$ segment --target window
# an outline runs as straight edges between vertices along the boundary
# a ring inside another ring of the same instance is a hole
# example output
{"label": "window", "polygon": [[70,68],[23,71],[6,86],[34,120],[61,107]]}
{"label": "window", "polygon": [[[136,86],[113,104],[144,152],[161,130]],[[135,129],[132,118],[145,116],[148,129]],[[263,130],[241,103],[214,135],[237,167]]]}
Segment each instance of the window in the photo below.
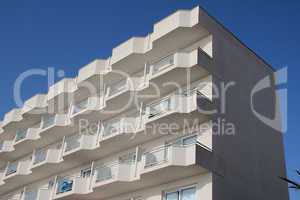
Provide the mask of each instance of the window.
{"label": "window", "polygon": [[196,188],[195,186],[191,186],[191,187],[180,188],[174,191],[170,192],[166,192],[165,195],[165,200],[196,200]]}

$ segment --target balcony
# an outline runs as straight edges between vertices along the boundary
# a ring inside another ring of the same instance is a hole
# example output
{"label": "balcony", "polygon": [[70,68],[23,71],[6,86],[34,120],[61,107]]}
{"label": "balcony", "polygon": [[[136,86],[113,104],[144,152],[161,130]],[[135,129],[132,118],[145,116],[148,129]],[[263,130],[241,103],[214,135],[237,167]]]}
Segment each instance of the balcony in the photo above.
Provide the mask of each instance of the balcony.
{"label": "balcony", "polygon": [[12,152],[14,150],[13,145],[13,141],[1,141],[0,144],[0,156],[2,159],[2,155],[4,160],[4,157],[7,157],[3,155],[9,152]]}
{"label": "balcony", "polygon": [[105,60],[101,60],[97,59],[79,70],[78,74],[77,83],[78,90],[76,92],[76,98],[82,98],[80,97],[87,98],[88,96],[92,96],[99,92],[104,88],[104,84],[110,84],[114,81],[120,80],[122,77],[120,74],[113,72],[110,66],[110,59]]}
{"label": "balcony", "polygon": [[19,153],[18,152],[18,156],[23,155],[21,154],[30,153],[28,152],[32,151],[32,146],[34,146],[34,142],[39,139],[40,139],[39,130],[39,128],[27,128],[29,129],[18,130],[16,133],[16,135],[14,141],[14,147],[16,150],[14,151],[23,151]]}
{"label": "balcony", "polygon": [[56,112],[60,112],[64,110],[73,100],[74,94],[73,94],[77,89],[76,79],[70,78],[65,78],[60,81],[56,83],[49,88],[48,97],[47,95],[48,109],[52,112],[50,113]]}
{"label": "balcony", "polygon": [[[153,149],[144,153],[142,157],[141,164],[139,166],[141,179],[145,185],[156,185],[175,180],[185,177],[187,177],[202,173],[207,171],[207,169],[201,166],[198,166],[196,162],[196,144],[191,143],[187,145],[172,144],[159,147]],[[158,176],[161,179],[157,179]]]}
{"label": "balcony", "polygon": [[127,189],[132,187],[131,182],[137,181],[139,177],[136,177],[136,167],[135,162],[132,161],[128,162],[119,162],[119,161],[116,163],[112,163],[101,165],[96,166],[94,170],[93,183],[93,193],[88,195],[95,196],[95,195],[99,196],[104,197],[110,196],[116,192],[114,188],[118,188],[118,190],[122,191],[126,188]]}
{"label": "balcony", "polygon": [[33,172],[35,176],[45,176],[45,175],[53,173],[57,171],[57,166],[56,164],[62,161],[61,158],[62,145],[61,146],[61,143],[57,144],[51,145],[45,148],[35,150],[33,154],[31,171]]}
{"label": "balcony", "polygon": [[26,101],[25,102],[22,108],[22,115],[24,119],[22,120],[27,121],[28,124],[35,124],[39,122],[41,118],[41,115],[45,113],[47,110],[47,95],[41,94],[39,94],[32,97]]}
{"label": "balcony", "polygon": [[116,152],[136,145],[150,140],[160,136],[158,135],[144,134],[145,128],[143,119],[141,116],[139,111],[135,110],[132,110],[115,118],[109,119],[101,123],[100,133],[100,150],[102,153],[111,152]]}
{"label": "balcony", "polygon": [[45,146],[63,138],[64,136],[72,134],[76,129],[76,127],[72,125],[72,124],[68,115],[66,114],[59,114],[53,115],[49,114],[44,116],[43,115],[41,124],[40,133],[41,139],[36,142],[36,145],[39,147]]}
{"label": "balcony", "polygon": [[210,33],[199,23],[199,8],[197,7],[190,10],[182,10],[178,11],[173,14],[154,24],[153,31],[151,35],[151,45],[152,49],[148,54],[152,56],[158,55],[162,55],[163,52],[171,52],[194,43],[200,40],[204,37]]}
{"label": "balcony", "polygon": [[137,71],[142,67],[144,66],[145,61],[143,56],[146,52],[148,49],[148,44],[149,38],[147,37],[134,37],[119,45],[112,50],[111,64],[112,70],[120,70],[128,74],[132,74],[132,73]]}
{"label": "balcony", "polygon": [[93,96],[79,102],[73,103],[73,105],[71,107],[71,114],[70,116],[73,121],[76,122],[82,119],[85,119],[89,121],[95,121],[95,120],[99,114],[99,111],[104,108],[105,104],[105,100],[104,96]]}
{"label": "balcony", "polygon": [[146,126],[146,131],[149,133],[159,133],[161,124],[168,125],[172,124],[178,128],[176,129],[187,128],[191,128],[195,125],[198,125],[205,121],[209,119],[209,116],[202,112],[198,111],[198,107],[197,102],[199,98],[207,99],[207,103],[211,103],[210,98],[202,94],[201,89],[195,88],[185,92],[181,92],[175,93],[166,97],[161,100],[154,102],[150,104],[145,107],[145,117],[144,115]]}
{"label": "balcony", "polygon": [[[67,162],[74,162],[77,164],[84,163],[86,159],[90,157],[90,151],[88,150],[92,150],[98,147],[99,141],[98,143],[99,138],[98,134],[91,134],[88,133],[84,134],[77,134],[70,136],[66,137],[64,141],[63,157],[66,163]],[[84,157],[85,159],[79,160],[78,157],[82,158]]]}
{"label": "balcony", "polygon": [[2,122],[2,127],[4,130],[5,131],[9,131],[14,129],[16,125],[18,127],[23,124],[18,123],[21,122],[23,118],[22,115],[22,110],[18,108],[19,109],[15,108],[16,109],[12,109],[10,112],[6,113]]}
{"label": "balcony", "polygon": [[26,188],[23,194],[24,197],[20,200],[51,200],[51,189],[46,188],[32,189],[28,189]]}
{"label": "balcony", "polygon": [[55,194],[53,199],[71,199],[69,200],[80,198],[80,196],[88,193],[91,192],[90,187],[89,189],[90,183],[90,177],[83,177],[79,175],[79,176],[62,177],[58,178],[58,180],[56,186]]}
{"label": "balcony", "polygon": [[207,56],[201,56],[204,52],[200,49],[196,49],[188,52],[177,52],[162,58],[147,65],[147,69],[148,68],[144,86],[142,90],[137,91],[137,96],[142,100],[148,102],[149,100],[143,98],[144,96],[148,97],[150,95],[158,96],[162,96],[172,92],[179,89],[179,86],[189,85],[198,80],[199,80],[208,75],[208,73],[205,68],[211,66],[211,59]]}
{"label": "balcony", "polygon": [[24,191],[19,190],[19,191],[8,194],[0,197],[0,200],[23,200],[22,197],[22,192]]}
{"label": "balcony", "polygon": [[[112,52],[111,63],[112,70],[121,70],[129,74],[133,73],[139,70],[146,62],[159,59],[161,56],[165,56],[165,52],[173,52],[178,49],[182,48],[201,40],[210,34],[209,32],[199,25],[199,8],[195,8],[190,10],[179,11],[161,20],[154,25],[152,33],[145,37],[134,37],[126,41],[114,48]],[[206,50],[203,45],[200,47]]]}
{"label": "balcony", "polygon": [[4,180],[5,184],[4,186],[10,187],[8,186],[14,185],[14,186],[19,184],[22,183],[21,179],[25,180],[24,176],[28,175],[32,172],[30,170],[31,164],[31,157],[26,157],[19,160],[13,162],[9,162],[6,169],[5,174]]}

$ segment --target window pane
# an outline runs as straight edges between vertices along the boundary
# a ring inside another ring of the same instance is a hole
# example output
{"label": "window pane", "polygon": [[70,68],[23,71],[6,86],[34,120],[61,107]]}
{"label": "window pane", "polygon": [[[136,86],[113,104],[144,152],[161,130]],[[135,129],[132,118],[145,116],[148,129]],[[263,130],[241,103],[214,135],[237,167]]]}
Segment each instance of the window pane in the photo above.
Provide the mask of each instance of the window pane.
{"label": "window pane", "polygon": [[183,140],[183,145],[185,145],[196,144],[197,138],[197,136],[193,136],[185,138]]}
{"label": "window pane", "polygon": [[190,188],[184,189],[181,191],[182,198],[181,196],[181,200],[196,200],[196,188],[194,187]]}
{"label": "window pane", "polygon": [[179,196],[179,193],[177,192],[173,192],[171,193],[167,193],[166,196],[166,200],[178,200]]}

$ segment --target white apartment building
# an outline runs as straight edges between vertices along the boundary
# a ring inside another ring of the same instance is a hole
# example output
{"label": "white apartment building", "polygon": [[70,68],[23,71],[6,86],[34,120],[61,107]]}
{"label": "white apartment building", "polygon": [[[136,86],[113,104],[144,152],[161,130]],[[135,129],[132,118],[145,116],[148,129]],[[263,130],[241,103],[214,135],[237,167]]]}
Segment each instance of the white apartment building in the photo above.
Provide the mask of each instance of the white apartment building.
{"label": "white apartment building", "polygon": [[[262,144],[253,142],[258,138],[248,136],[240,137],[247,131],[253,131],[238,120],[251,118],[249,112],[244,112],[239,102],[244,102],[243,97],[248,88],[246,76],[256,74],[272,74],[270,67],[248,49],[200,8],[196,7],[190,10],[180,10],[154,24],[153,32],[144,37],[134,37],[113,48],[110,58],[95,60],[80,69],[77,77],[64,79],[51,86],[47,94],[39,94],[27,100],[22,108],[16,108],[7,113],[1,122],[0,137],[0,200],[33,200],[76,199],[141,200],[199,200],[250,198],[263,199],[269,192],[265,193],[253,188],[253,193],[239,187],[260,182],[251,178],[247,178],[245,170],[259,170],[252,173],[265,171],[263,164],[257,163],[255,168],[251,167],[253,160],[243,161],[254,157],[260,160]],[[242,113],[238,113],[230,107],[225,117],[237,125],[237,135],[228,136],[214,135],[213,125],[222,114],[213,114],[206,111],[220,107],[214,97],[214,84],[228,78],[226,70],[243,83],[237,92],[230,95],[230,101],[237,105]],[[280,136],[273,134],[270,147],[279,159],[271,160],[273,166],[279,166],[274,170],[266,173],[269,180],[273,180],[273,175],[285,173]],[[248,62],[248,56],[254,61],[260,60],[252,73],[249,66],[227,67],[233,59],[231,54],[236,55],[237,63]],[[282,194],[274,194],[274,199],[287,198],[285,184],[276,181],[269,186]],[[275,132],[262,125],[254,124],[256,131]],[[246,151],[252,148],[249,143],[257,147],[258,151]],[[264,96],[263,101],[268,101],[269,96]],[[249,119],[249,124],[258,122]]]}

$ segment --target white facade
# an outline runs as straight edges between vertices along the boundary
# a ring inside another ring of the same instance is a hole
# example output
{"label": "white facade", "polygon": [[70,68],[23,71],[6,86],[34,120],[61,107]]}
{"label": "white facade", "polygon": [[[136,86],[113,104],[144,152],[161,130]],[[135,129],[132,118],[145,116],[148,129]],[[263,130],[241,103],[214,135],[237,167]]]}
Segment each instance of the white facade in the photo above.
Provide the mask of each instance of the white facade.
{"label": "white facade", "polygon": [[[94,61],[80,69],[77,77],[63,79],[49,88],[48,94],[37,95],[26,101],[23,108],[14,109],[6,114],[1,124],[0,137],[0,160],[5,161],[0,163],[0,200],[41,200],[64,199],[143,199],[152,200],[164,198],[168,200],[177,200],[212,199],[212,179],[211,172],[196,163],[197,146],[201,146],[212,152],[212,127],[208,116],[200,113],[197,103],[198,98],[205,98],[209,102],[212,98],[212,77],[205,69],[205,64],[210,63],[213,58],[212,48],[213,38],[199,23],[199,7],[191,10],[179,11],[154,24],[153,32],[145,37],[134,37],[114,48],[111,57]],[[176,125],[174,132],[157,125]],[[186,124],[204,127],[195,131]],[[84,125],[89,125],[87,130]]]}

